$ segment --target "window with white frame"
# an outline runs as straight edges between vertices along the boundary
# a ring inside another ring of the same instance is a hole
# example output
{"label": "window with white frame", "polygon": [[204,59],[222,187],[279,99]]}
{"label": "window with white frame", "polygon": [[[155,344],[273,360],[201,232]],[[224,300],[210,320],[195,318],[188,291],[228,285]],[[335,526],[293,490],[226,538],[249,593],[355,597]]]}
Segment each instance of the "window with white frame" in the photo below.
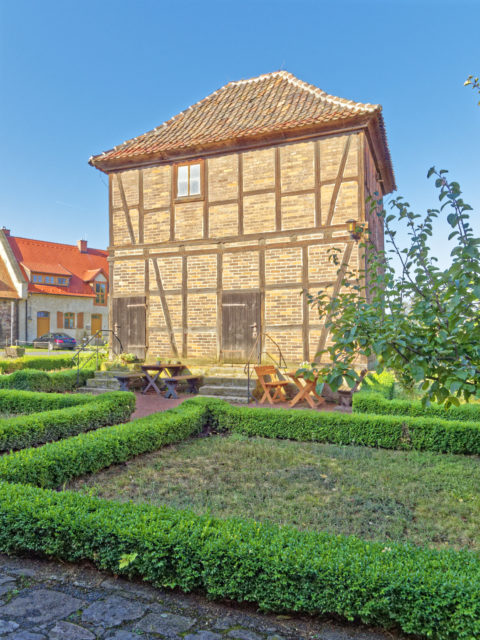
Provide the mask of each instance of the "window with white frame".
{"label": "window with white frame", "polygon": [[177,198],[192,196],[201,196],[201,167],[200,163],[195,163],[193,164],[179,165],[177,168]]}

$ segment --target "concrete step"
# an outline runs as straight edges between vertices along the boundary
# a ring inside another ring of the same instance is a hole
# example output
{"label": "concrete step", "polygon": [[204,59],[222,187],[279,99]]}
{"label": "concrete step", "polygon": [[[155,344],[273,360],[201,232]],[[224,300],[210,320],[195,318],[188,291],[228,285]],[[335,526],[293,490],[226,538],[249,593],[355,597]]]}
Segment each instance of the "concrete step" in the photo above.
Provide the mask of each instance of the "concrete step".
{"label": "concrete step", "polygon": [[[247,387],[240,386],[217,386],[205,385],[199,388],[199,395],[211,397],[223,397],[227,396],[244,397],[248,398],[248,391]],[[250,392],[253,391],[251,387]]]}
{"label": "concrete step", "polygon": [[[242,377],[234,378],[236,377],[211,376],[203,376],[203,384],[205,385],[219,387],[233,387],[231,386],[240,387],[248,387],[248,378]],[[250,385],[251,387],[256,385],[256,378],[254,379],[250,378]]]}
{"label": "concrete step", "polygon": [[229,396],[207,395],[203,395],[202,393],[202,397],[209,398],[220,399],[230,403],[241,404],[246,404],[248,403],[248,399],[245,394],[245,396]]}

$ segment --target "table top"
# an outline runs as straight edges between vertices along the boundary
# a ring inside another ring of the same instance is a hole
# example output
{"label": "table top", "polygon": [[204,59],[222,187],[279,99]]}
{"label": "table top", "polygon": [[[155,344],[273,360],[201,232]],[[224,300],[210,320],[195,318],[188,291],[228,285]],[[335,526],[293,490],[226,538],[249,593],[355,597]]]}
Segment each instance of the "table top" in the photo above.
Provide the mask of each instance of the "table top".
{"label": "table top", "polygon": [[141,370],[162,371],[168,369],[184,369],[186,365],[179,363],[161,363],[159,364],[146,364],[141,366]]}
{"label": "table top", "polygon": [[[299,374],[297,375],[296,371],[290,371],[285,373],[292,378],[297,378],[297,379],[301,378],[305,378],[303,374]],[[318,378],[318,375],[320,374],[314,374],[314,379]]]}

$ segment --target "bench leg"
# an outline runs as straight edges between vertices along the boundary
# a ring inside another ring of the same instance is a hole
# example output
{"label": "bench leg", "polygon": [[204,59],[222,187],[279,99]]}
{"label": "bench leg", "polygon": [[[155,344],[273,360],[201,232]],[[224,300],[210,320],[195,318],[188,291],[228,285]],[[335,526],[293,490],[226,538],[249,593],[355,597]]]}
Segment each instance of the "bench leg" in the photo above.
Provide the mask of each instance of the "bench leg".
{"label": "bench leg", "polygon": [[194,394],[198,394],[197,381],[195,380],[188,380],[189,389],[189,393]]}
{"label": "bench leg", "polygon": [[176,394],[177,381],[172,381],[164,380],[165,383],[167,387],[167,389],[165,393],[165,398],[169,398],[178,399],[179,396]]}

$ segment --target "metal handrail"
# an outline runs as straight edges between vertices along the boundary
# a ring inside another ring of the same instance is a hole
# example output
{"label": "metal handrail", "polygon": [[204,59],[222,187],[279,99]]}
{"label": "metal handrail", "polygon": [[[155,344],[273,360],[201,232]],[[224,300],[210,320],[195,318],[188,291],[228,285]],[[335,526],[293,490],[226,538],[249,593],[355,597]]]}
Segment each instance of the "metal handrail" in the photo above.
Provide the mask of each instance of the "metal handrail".
{"label": "metal handrail", "polygon": [[95,355],[96,359],[96,370],[98,370],[98,358],[99,344],[96,345],[96,351],[83,361],[82,366],[80,366],[80,353],[87,350],[86,348],[95,338],[100,336],[104,333],[111,333],[118,342],[120,347],[120,353],[124,352],[122,343],[120,339],[113,329],[100,329],[87,340],[77,352],[73,355],[72,360],[75,364],[75,360],[77,360],[77,386],[79,386],[79,374],[80,370],[84,368],[86,364],[90,362]]}
{"label": "metal handrail", "polygon": [[[256,349],[260,338],[265,345],[265,338],[267,338],[277,347],[279,358],[277,362],[270,353],[265,350],[265,355],[271,359],[277,367],[285,369],[287,368],[287,364],[280,347],[276,341],[266,332],[259,332],[248,357],[247,362],[244,367],[244,373],[247,374],[247,396],[250,401],[250,367],[252,363],[252,356]],[[262,351],[261,346],[258,352],[259,354],[257,360],[259,364],[261,363]]]}

